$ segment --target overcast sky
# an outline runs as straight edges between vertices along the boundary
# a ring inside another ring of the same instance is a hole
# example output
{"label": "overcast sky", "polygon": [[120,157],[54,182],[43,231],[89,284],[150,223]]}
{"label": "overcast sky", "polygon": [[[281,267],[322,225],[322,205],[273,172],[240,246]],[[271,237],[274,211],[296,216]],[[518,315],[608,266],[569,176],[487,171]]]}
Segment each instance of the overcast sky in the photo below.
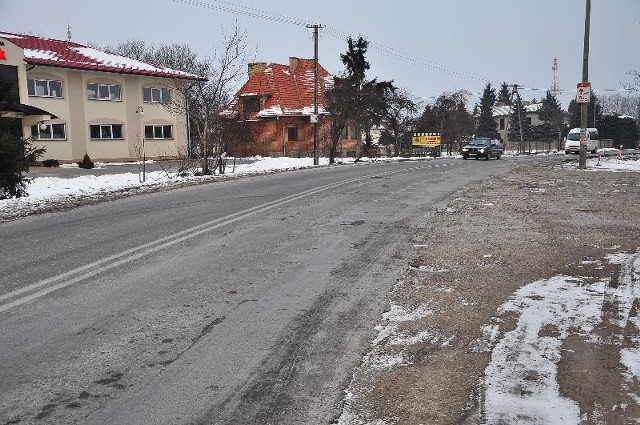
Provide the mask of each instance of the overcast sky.
{"label": "overcast sky", "polygon": [[[68,23],[71,27],[73,42],[106,46],[133,39],[141,39],[155,44],[170,43],[186,43],[203,57],[210,56],[216,46],[220,46],[222,31],[232,29],[235,22],[246,32],[250,48],[250,61],[287,63],[290,56],[313,58],[313,30],[306,28],[306,24],[320,24],[319,57],[321,63],[330,73],[339,74],[345,69],[338,56],[347,49],[346,37],[361,35],[371,42],[368,58],[371,66],[368,77],[393,81],[416,97],[428,101],[445,92],[466,89],[478,97],[488,81],[496,88],[504,81],[529,88],[522,93],[524,99],[540,99],[551,86],[553,58],[558,58],[558,83],[563,92],[561,99],[564,108],[575,94],[576,83],[581,81],[586,0],[414,0],[410,1],[342,0],[326,0],[316,3],[293,0],[276,0],[268,2],[256,0],[219,1],[215,0],[59,0],[55,2],[40,0],[0,0],[0,31],[24,33],[66,40]],[[619,90],[632,79],[627,72],[640,69],[640,0],[592,0],[589,78],[597,94],[626,93]]]}

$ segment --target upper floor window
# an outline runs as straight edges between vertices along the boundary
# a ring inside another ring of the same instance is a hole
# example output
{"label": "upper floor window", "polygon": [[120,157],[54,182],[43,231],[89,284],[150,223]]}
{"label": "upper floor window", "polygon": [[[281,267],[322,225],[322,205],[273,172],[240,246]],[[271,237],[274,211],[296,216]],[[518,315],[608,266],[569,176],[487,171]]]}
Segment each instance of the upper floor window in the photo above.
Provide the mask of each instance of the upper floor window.
{"label": "upper floor window", "polygon": [[172,125],[146,125],[145,128],[145,139],[172,139]]}
{"label": "upper floor window", "polygon": [[18,66],[0,65],[0,101],[7,102],[13,102],[20,103],[18,73]]}
{"label": "upper floor window", "polygon": [[66,140],[66,131],[65,124],[36,124],[31,127],[31,134],[34,139],[41,140]]}
{"label": "upper floor window", "polygon": [[288,141],[298,141],[298,131],[297,127],[288,127]]}
{"label": "upper floor window", "polygon": [[171,93],[169,89],[164,88],[160,88],[144,87],[143,90],[143,101],[146,102],[169,103],[171,100]]}
{"label": "upper floor window", "polygon": [[99,140],[112,139],[123,139],[123,134],[122,130],[123,126],[120,124],[100,124],[98,125],[90,125],[90,138]]}
{"label": "upper floor window", "polygon": [[242,97],[243,101],[243,114],[245,119],[250,119],[251,113],[256,113],[260,111],[260,98],[253,96]]}
{"label": "upper floor window", "polygon": [[62,81],[55,80],[28,79],[28,95],[31,96],[47,97],[62,98]]}
{"label": "upper floor window", "polygon": [[89,83],[87,86],[87,91],[88,99],[101,100],[110,100],[121,101],[121,85],[102,84],[94,83]]}

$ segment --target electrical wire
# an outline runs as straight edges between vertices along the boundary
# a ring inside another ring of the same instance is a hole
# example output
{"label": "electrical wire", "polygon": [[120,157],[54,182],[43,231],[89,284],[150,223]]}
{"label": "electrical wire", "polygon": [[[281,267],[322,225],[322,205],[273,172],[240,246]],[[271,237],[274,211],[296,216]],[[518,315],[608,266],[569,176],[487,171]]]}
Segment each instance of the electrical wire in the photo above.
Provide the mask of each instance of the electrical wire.
{"label": "electrical wire", "polygon": [[[486,83],[500,84],[504,81],[484,76],[471,72],[446,65],[405,52],[367,39],[370,49],[382,55],[404,63],[435,72],[467,80]],[[305,27],[310,27],[308,22],[300,19],[291,17],[237,4],[222,0],[171,0],[174,2],[183,5],[213,10],[286,24]],[[333,27],[322,25],[323,33],[338,40],[346,40],[355,36]],[[630,92],[626,89],[594,89],[595,92]],[[532,88],[519,85],[520,89],[527,91],[551,91],[547,88]],[[576,92],[576,88],[569,90],[559,90],[558,93],[563,95]]]}

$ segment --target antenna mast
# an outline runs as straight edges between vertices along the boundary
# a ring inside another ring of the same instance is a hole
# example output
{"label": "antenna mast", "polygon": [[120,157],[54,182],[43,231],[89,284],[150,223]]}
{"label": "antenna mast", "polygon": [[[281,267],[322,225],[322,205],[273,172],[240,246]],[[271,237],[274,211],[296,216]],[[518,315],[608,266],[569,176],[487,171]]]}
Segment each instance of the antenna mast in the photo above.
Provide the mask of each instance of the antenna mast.
{"label": "antenna mast", "polygon": [[558,62],[557,58],[554,58],[553,63],[552,69],[553,73],[553,79],[551,88],[551,92],[557,100],[557,98],[560,90],[558,80]]}

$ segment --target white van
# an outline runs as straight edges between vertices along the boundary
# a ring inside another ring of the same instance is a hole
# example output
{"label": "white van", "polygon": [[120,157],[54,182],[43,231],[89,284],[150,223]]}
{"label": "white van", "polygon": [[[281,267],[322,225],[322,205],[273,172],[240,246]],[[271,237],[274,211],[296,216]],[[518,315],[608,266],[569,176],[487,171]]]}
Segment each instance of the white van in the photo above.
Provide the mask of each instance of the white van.
{"label": "white van", "polygon": [[[579,153],[580,149],[580,128],[572,128],[569,132],[565,140],[565,154],[574,153]],[[587,151],[595,154],[599,147],[599,141],[598,130],[595,128],[587,128],[586,134],[587,138],[586,143],[586,149]]]}

